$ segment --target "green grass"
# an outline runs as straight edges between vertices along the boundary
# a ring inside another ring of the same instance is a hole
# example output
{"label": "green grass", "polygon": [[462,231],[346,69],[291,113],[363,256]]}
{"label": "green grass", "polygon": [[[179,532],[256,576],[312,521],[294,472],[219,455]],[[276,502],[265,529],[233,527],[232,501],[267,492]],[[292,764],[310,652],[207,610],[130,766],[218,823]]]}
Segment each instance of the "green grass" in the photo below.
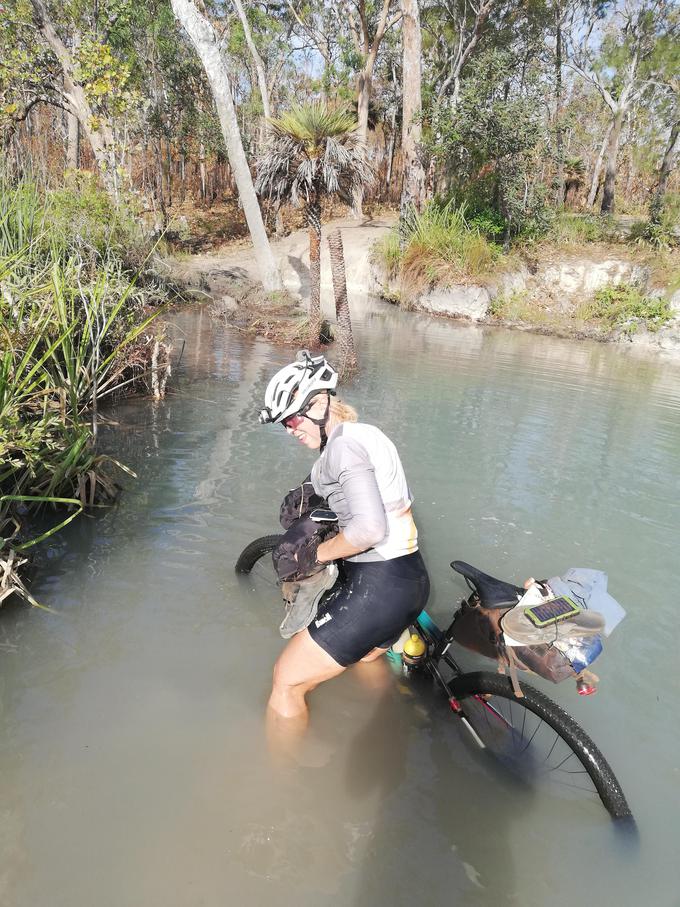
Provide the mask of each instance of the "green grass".
{"label": "green grass", "polygon": [[375,247],[374,252],[378,260],[382,262],[390,278],[395,278],[399,272],[402,256],[399,232],[397,229],[393,229],[387,235],[377,242]]}
{"label": "green grass", "polygon": [[564,317],[548,311],[539,305],[537,301],[531,295],[524,291],[519,291],[506,295],[499,295],[492,300],[488,311],[491,317],[513,322],[523,322],[529,324],[545,326],[551,325],[563,327],[565,323]]}
{"label": "green grass", "polygon": [[[160,309],[148,306],[165,300],[162,291],[129,264],[140,256],[145,244],[124,213],[114,211],[107,197],[98,198],[91,187],[81,198],[72,198],[70,189],[42,195],[29,180],[14,184],[0,180],[0,574],[13,557],[12,552],[23,550],[52,533],[44,533],[37,539],[27,538],[26,514],[50,504],[72,512],[55,516],[55,527],[64,526],[84,506],[111,499],[117,490],[107,465],[116,463],[96,449],[97,408],[104,399],[134,385],[144,367],[145,334]],[[14,589],[35,603],[14,571],[8,567]]]}
{"label": "green grass", "polygon": [[580,245],[589,243],[606,241],[611,233],[611,224],[608,218],[604,218],[594,215],[580,215],[561,212],[555,219],[549,234],[548,239],[559,245]]}
{"label": "green grass", "polygon": [[667,298],[647,297],[637,287],[627,284],[620,284],[605,287],[595,293],[592,301],[581,306],[577,315],[587,321],[597,321],[610,328],[624,327],[629,333],[635,332],[640,324],[648,330],[656,331],[671,319],[672,315]]}
{"label": "green grass", "polygon": [[482,234],[480,227],[467,223],[465,205],[456,207],[453,203],[442,205],[435,201],[427,205],[422,213],[411,211],[395,229],[379,244],[377,252],[391,278],[399,278],[404,291],[403,296],[415,295],[431,287],[470,283],[481,280],[491,275],[503,258],[502,251]]}

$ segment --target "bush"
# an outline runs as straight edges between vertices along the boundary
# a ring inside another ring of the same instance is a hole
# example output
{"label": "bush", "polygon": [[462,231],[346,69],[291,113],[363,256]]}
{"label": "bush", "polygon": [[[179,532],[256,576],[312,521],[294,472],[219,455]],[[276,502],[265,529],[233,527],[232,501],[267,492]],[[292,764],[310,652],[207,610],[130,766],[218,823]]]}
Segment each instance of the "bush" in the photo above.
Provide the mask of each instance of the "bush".
{"label": "bush", "polygon": [[470,229],[476,230],[483,236],[492,241],[500,240],[507,231],[507,223],[497,212],[490,208],[486,207],[468,217],[467,222]]}
{"label": "bush", "polygon": [[549,238],[558,244],[571,245],[578,245],[606,240],[608,231],[608,220],[594,215],[576,215],[563,212],[558,214],[552,226]]}
{"label": "bush", "polygon": [[67,254],[75,248],[83,255],[90,256],[98,260],[114,256],[132,271],[141,268],[152,246],[152,238],[144,236],[134,209],[134,201],[129,198],[125,204],[114,205],[107,193],[100,189],[89,175],[78,174],[78,179],[74,179],[68,186],[47,192],[45,198],[45,220],[49,227],[50,241],[53,246],[61,249]]}
{"label": "bush", "polygon": [[544,103],[544,90],[540,68],[533,64],[523,69],[521,94],[508,94],[509,74],[517,69],[519,61],[510,50],[494,48],[480,51],[471,72],[463,81],[458,104],[454,107],[445,99],[434,102],[426,118],[431,122],[424,139],[426,149],[438,163],[457,198],[471,202],[473,214],[480,208],[493,212],[495,223],[502,226],[502,233],[484,234],[493,238],[501,236],[507,240],[515,236],[534,238],[548,230],[552,213],[545,186],[541,180],[541,162],[546,144],[549,140],[541,110]]}
{"label": "bush", "polygon": [[451,202],[445,204],[435,201],[427,205],[422,213],[410,212],[382,245],[381,253],[388,270],[393,274],[399,273],[403,281],[415,291],[434,285],[448,285],[459,282],[466,282],[488,275],[502,255],[500,249],[485,238],[477,228],[471,226],[466,220],[466,210],[464,205],[457,207]]}
{"label": "bush", "polygon": [[652,217],[648,220],[641,220],[635,223],[631,231],[631,238],[640,245],[650,245],[656,250],[669,250],[680,245],[680,193],[667,193],[662,206],[652,206]]}
{"label": "bush", "polygon": [[33,601],[20,580],[6,564],[13,562],[9,542],[18,552],[38,541],[20,542],[21,517],[26,511],[49,503],[81,507],[112,496],[116,486],[101,468],[108,458],[96,452],[92,424],[97,402],[124,388],[130,390],[147,370],[152,353],[160,352],[146,328],[160,310],[148,312],[149,304],[165,301],[165,292],[157,286],[141,287],[129,263],[137,249],[126,245],[139,235],[131,218],[94,190],[79,198],[68,189],[42,195],[29,180],[14,184],[0,181],[0,568],[9,571],[11,588]]}
{"label": "bush", "polygon": [[657,330],[673,316],[667,299],[644,296],[637,287],[627,284],[619,284],[602,288],[594,294],[593,301],[581,309],[582,318],[599,320],[611,328],[626,327],[629,333],[634,332],[641,323],[649,330]]}

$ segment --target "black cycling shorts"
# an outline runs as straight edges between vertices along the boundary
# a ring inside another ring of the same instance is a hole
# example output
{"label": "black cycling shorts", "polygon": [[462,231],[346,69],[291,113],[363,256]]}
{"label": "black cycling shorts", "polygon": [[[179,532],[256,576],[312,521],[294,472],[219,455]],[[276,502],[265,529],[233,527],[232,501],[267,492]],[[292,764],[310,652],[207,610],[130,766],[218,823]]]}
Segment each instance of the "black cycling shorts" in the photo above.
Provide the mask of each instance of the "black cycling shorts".
{"label": "black cycling shorts", "polygon": [[358,661],[376,647],[387,648],[397,640],[404,629],[415,620],[426,604],[430,589],[429,578],[420,551],[386,561],[364,562],[343,561],[344,582],[338,585],[321,601],[317,614],[308,627],[311,638],[339,664],[345,667]]}

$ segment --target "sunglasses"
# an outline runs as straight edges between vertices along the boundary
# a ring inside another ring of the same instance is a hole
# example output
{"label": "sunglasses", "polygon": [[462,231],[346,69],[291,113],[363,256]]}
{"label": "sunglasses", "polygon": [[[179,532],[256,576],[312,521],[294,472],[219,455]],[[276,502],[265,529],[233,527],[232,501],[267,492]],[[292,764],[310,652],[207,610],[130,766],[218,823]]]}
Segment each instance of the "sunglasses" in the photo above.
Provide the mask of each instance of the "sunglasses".
{"label": "sunglasses", "polygon": [[297,413],[287,417],[281,421],[281,423],[285,429],[295,429],[302,423],[305,418],[305,415]]}

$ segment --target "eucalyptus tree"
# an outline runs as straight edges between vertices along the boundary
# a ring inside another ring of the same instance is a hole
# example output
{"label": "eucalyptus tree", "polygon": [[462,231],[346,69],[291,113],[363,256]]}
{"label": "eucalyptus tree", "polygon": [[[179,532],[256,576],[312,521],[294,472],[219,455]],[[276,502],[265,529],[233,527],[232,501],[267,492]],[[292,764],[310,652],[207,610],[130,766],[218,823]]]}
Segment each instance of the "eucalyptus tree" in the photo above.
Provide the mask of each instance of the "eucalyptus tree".
{"label": "eucalyptus tree", "polygon": [[[396,7],[395,0],[384,0],[374,3],[364,0],[342,0],[342,9],[346,17],[357,61],[356,99],[357,105],[357,128],[359,140],[366,145],[368,136],[369,108],[373,90],[373,82],[377,59],[386,32],[401,19],[401,10]],[[358,189],[354,202],[355,216],[362,216],[362,194]]]}
{"label": "eucalyptus tree", "polygon": [[118,198],[121,174],[117,152],[116,120],[124,117],[141,104],[141,99],[130,82],[131,69],[124,59],[112,52],[110,36],[121,18],[129,14],[132,0],[96,4],[93,10],[68,4],[49,6],[42,0],[30,0],[34,24],[41,43],[51,52],[58,66],[59,82],[50,87],[60,95],[67,110],[77,118],[81,131],[87,138],[106,189],[114,198]]}
{"label": "eucalyptus tree", "polygon": [[420,151],[422,132],[421,114],[422,110],[422,46],[419,5],[418,0],[401,0],[402,16],[402,45],[403,49],[402,64],[402,153],[404,174],[400,207],[403,215],[410,207],[420,211],[424,203],[425,193],[425,176]]}
{"label": "eucalyptus tree", "polygon": [[294,108],[281,116],[269,121],[269,143],[257,162],[256,188],[259,193],[279,203],[289,203],[304,207],[309,233],[310,265],[310,297],[309,304],[310,342],[318,343],[321,322],[320,287],[321,202],[324,197],[336,195],[348,203],[373,179],[373,172],[368,162],[364,143],[360,138],[358,121],[344,109],[333,109],[323,102],[318,101]]}
{"label": "eucalyptus tree", "polygon": [[448,22],[449,28],[441,30],[436,37],[436,42],[439,47],[442,60],[441,80],[436,93],[439,99],[450,95],[450,106],[455,109],[460,95],[461,75],[464,67],[478,46],[486,28],[491,13],[499,4],[499,0],[482,0],[476,5],[465,0],[441,0],[435,6]]}
{"label": "eucalyptus tree", "polygon": [[670,122],[669,136],[665,146],[657,183],[650,205],[650,220],[656,224],[660,221],[664,208],[669,178],[675,165],[678,149],[680,145],[680,97],[676,94],[669,118]]}
{"label": "eucalyptus tree", "polygon": [[265,229],[246,156],[244,151],[231,90],[229,74],[215,28],[192,0],[171,0],[175,16],[187,33],[197,52],[205,69],[215,103],[230,164],[232,168],[252,241],[261,279],[265,290],[272,291],[281,289],[281,279]]}
{"label": "eucalyptus tree", "polygon": [[660,64],[656,52],[660,40],[675,40],[678,35],[677,17],[673,15],[674,0],[626,0],[621,4],[599,0],[588,0],[574,7],[565,37],[566,65],[597,90],[610,112],[611,124],[608,135],[607,159],[601,206],[601,214],[613,214],[615,207],[615,187],[619,149],[623,125],[632,108],[658,81]]}
{"label": "eucalyptus tree", "polygon": [[295,92],[295,77],[298,71],[293,61],[304,51],[293,38],[296,19],[286,5],[275,0],[229,0],[235,11],[238,21],[227,22],[231,32],[228,51],[235,57],[239,57],[250,72],[253,92],[260,96],[261,108],[256,112],[263,113],[266,120],[272,116],[277,105],[289,90]]}
{"label": "eucalyptus tree", "polygon": [[40,42],[36,42],[35,25],[26,17],[24,5],[19,0],[5,0],[2,9],[2,27],[0,31],[0,135],[6,152],[21,125],[25,122],[33,109],[40,105],[63,107],[65,102],[59,89],[60,77],[59,66],[53,54]]}
{"label": "eucalyptus tree", "polygon": [[267,81],[264,63],[255,42],[248,18],[242,0],[232,0],[235,9],[242,27],[247,47],[252,59],[256,72],[257,82],[260,94],[264,115],[267,119],[271,117],[271,110],[269,98],[269,89]]}
{"label": "eucalyptus tree", "polygon": [[659,223],[664,211],[668,182],[676,162],[677,153],[680,147],[680,41],[678,41],[678,25],[680,21],[680,9],[676,6],[671,14],[672,19],[667,30],[667,34],[658,42],[655,55],[659,76],[656,88],[656,121],[660,122],[664,132],[668,129],[668,137],[665,143],[657,182],[650,205],[650,218],[653,223]]}

